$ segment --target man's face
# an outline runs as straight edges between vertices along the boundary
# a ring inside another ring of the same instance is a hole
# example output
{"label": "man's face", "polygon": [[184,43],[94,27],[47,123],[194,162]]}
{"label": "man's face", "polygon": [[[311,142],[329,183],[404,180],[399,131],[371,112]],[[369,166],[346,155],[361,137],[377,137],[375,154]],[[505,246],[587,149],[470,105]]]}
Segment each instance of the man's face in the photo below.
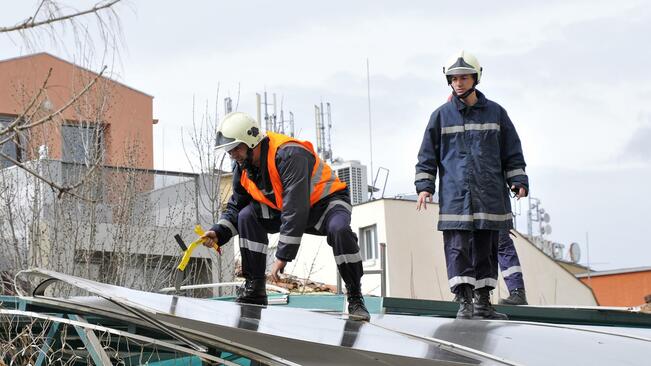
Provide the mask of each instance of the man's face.
{"label": "man's face", "polygon": [[240,165],[246,160],[248,148],[246,144],[242,143],[241,143],[232,149],[228,152],[231,159],[235,160]]}
{"label": "man's face", "polygon": [[451,76],[451,85],[453,89],[457,95],[461,95],[470,89],[474,86],[474,76],[470,74],[464,74],[462,75],[455,75]]}

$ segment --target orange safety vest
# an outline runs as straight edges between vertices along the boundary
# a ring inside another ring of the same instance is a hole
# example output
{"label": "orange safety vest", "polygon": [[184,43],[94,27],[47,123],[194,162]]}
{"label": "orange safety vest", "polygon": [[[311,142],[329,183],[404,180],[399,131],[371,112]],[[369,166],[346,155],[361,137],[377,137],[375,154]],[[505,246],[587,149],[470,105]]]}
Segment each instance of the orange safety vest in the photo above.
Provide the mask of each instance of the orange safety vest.
{"label": "orange safety vest", "polygon": [[274,203],[266,197],[253,181],[249,179],[246,169],[242,171],[240,182],[247,192],[251,195],[253,199],[266,205],[276,210],[282,210],[283,202],[282,203],[283,189],[282,182],[276,166],[275,156],[278,149],[281,145],[292,142],[298,144],[306,148],[315,158],[315,162],[310,181],[310,206],[313,206],[316,202],[333,193],[346,188],[346,183],[340,181],[332,169],[323,161],[318,156],[315,152],[311,143],[307,141],[301,141],[288,136],[271,132],[267,132],[267,136],[269,140],[269,147],[267,157],[267,167],[275,196],[276,202]]}

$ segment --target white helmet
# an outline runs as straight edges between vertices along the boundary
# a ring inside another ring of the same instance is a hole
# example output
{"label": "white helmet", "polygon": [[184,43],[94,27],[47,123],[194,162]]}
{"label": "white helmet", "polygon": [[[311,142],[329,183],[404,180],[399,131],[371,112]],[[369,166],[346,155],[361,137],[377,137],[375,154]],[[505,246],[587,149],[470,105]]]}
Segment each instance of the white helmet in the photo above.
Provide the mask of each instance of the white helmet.
{"label": "white helmet", "polygon": [[217,131],[216,148],[228,152],[237,146],[241,143],[245,144],[250,148],[257,146],[264,136],[260,129],[257,121],[246,113],[238,112],[233,112],[228,114],[223,118]]}
{"label": "white helmet", "polygon": [[482,73],[482,68],[475,56],[463,50],[452,56],[443,68],[443,71],[446,76],[449,85],[451,82],[451,76],[453,75],[476,74],[476,83],[477,85],[480,81]]}

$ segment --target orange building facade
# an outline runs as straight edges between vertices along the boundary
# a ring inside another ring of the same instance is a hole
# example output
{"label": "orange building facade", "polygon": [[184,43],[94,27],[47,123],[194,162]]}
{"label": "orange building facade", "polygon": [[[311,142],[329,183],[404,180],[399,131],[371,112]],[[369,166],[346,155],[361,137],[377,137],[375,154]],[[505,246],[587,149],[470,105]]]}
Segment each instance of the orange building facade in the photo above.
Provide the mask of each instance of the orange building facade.
{"label": "orange building facade", "polygon": [[604,306],[619,306],[623,307],[636,306],[644,304],[646,296],[651,294],[651,267],[642,267],[610,271],[594,272],[589,275],[585,274],[577,275],[581,281],[592,288],[599,305]]}
{"label": "orange building facade", "polygon": [[[90,131],[94,134],[99,134],[98,139],[103,158],[101,164],[106,165],[153,169],[153,126],[156,122],[153,118],[153,97],[105,77],[100,77],[92,87],[53,120],[26,131],[26,141],[21,141],[22,151],[17,156],[23,161],[36,159],[40,151],[47,151],[47,158],[66,161],[66,156],[75,156],[69,152],[80,147],[64,145],[81,145],[79,138],[70,133],[71,130]],[[29,120],[36,121],[40,118],[60,109],[80,94],[86,85],[96,78],[96,73],[47,53],[40,53],[0,61],[0,119],[6,124],[22,114],[30,104],[35,95],[40,95],[29,112],[32,116]],[[51,74],[44,89],[42,87],[51,69]]]}

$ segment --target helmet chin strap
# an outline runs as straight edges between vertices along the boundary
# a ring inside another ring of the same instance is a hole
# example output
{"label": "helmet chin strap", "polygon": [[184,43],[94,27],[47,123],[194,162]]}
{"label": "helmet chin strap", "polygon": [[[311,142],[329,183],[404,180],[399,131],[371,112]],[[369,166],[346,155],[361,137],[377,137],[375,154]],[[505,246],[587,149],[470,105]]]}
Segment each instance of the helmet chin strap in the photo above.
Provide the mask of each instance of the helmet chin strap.
{"label": "helmet chin strap", "polygon": [[471,93],[475,91],[474,85],[473,87],[469,89],[465,92],[461,94],[457,94],[453,87],[452,89],[452,93],[459,98],[464,99],[470,95]]}

